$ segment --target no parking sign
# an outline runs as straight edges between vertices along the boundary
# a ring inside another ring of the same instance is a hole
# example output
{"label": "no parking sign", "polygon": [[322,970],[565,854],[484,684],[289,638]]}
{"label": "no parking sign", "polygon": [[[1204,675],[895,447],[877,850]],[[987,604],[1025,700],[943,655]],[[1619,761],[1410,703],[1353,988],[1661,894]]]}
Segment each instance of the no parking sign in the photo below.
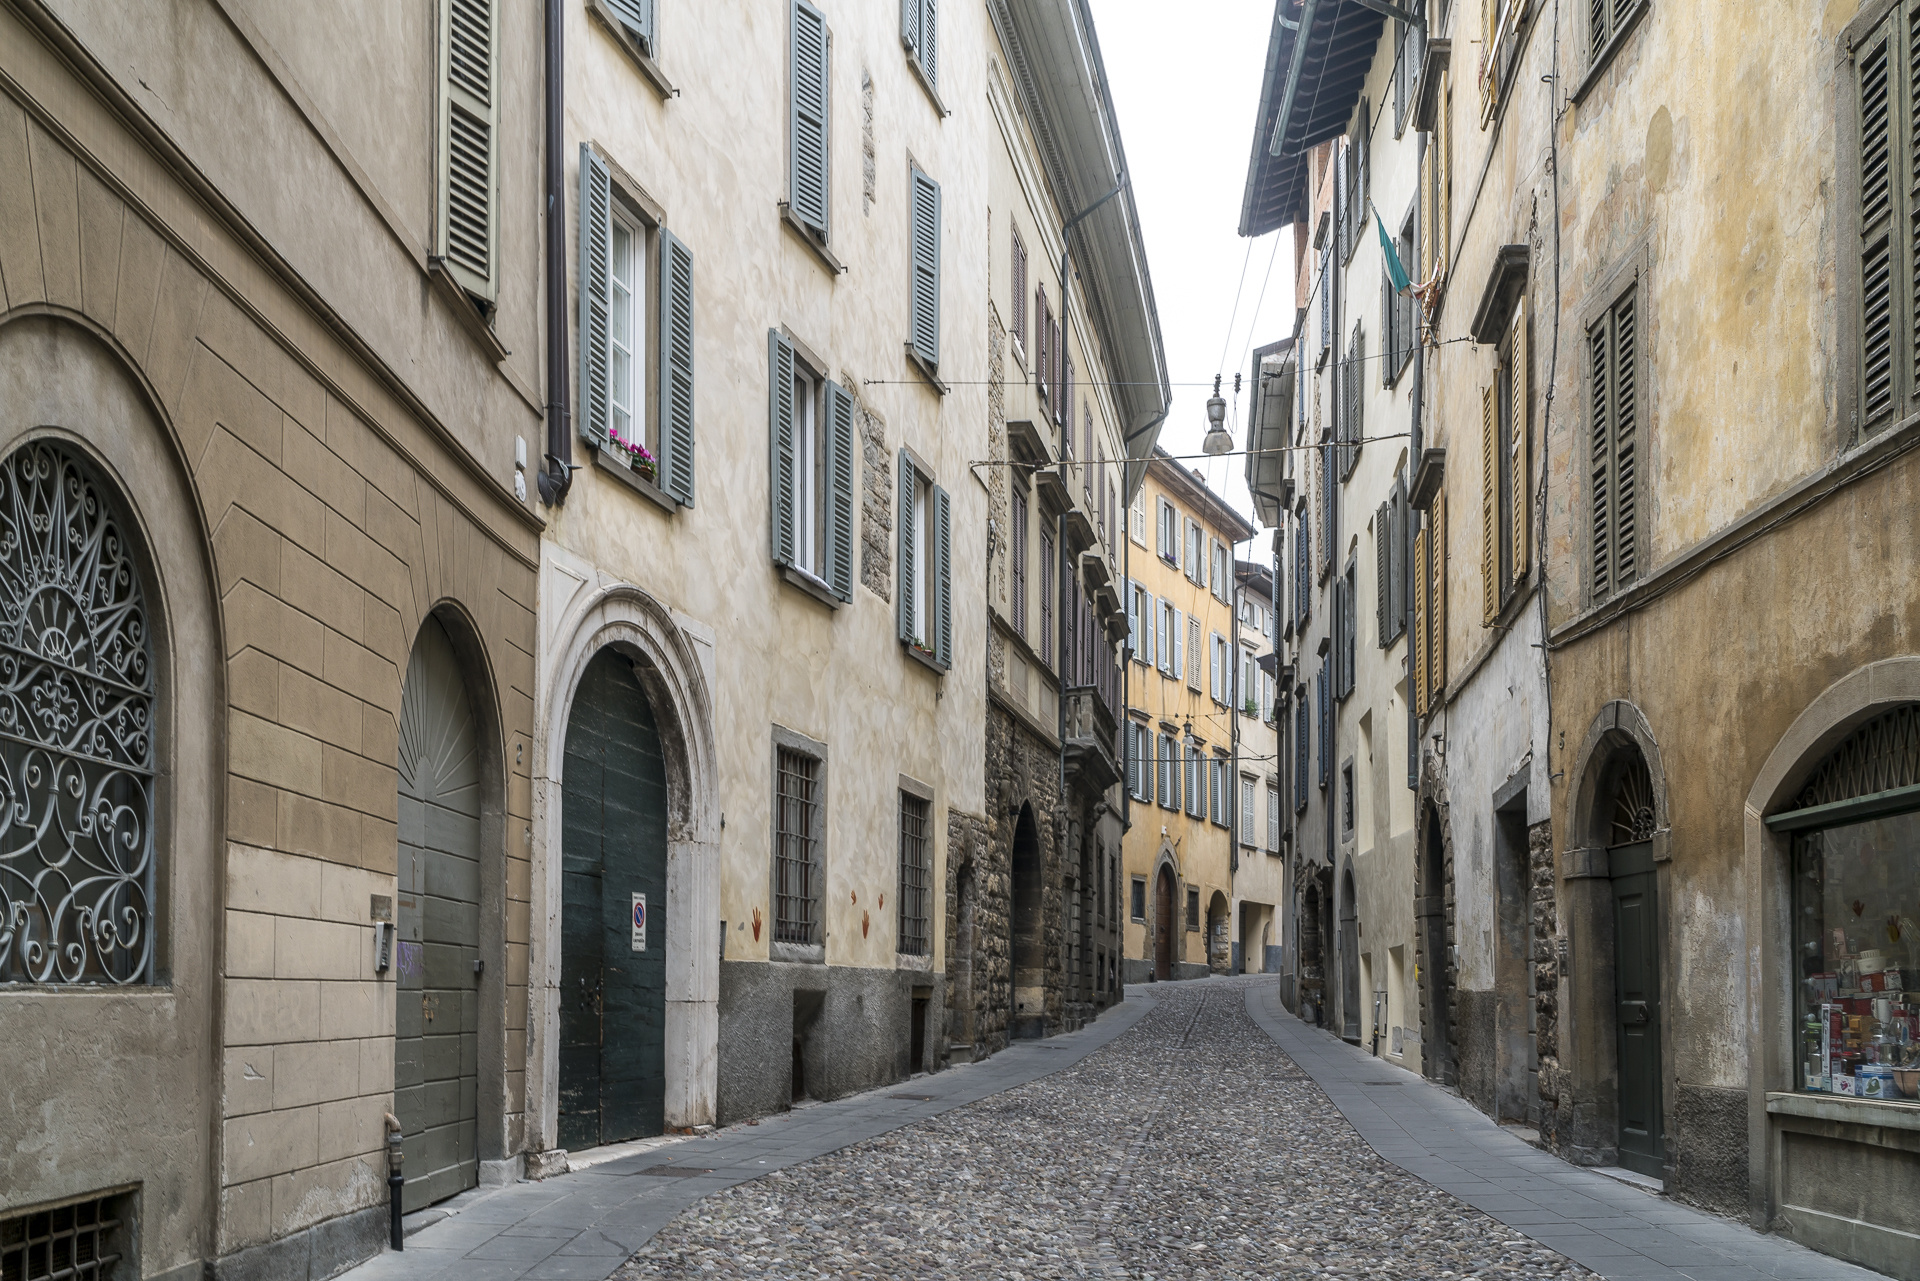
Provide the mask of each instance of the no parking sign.
{"label": "no parking sign", "polygon": [[642,952],[646,951],[646,925],[647,903],[645,893],[633,893],[632,898],[632,922],[631,951]]}

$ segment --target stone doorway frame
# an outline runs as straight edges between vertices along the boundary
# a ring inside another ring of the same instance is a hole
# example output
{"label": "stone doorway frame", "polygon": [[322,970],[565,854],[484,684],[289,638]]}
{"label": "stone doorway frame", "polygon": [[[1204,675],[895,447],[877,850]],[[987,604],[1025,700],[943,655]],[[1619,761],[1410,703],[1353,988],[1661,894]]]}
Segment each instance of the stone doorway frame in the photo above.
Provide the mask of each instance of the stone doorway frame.
{"label": "stone doorway frame", "polygon": [[[1644,713],[1629,700],[1613,700],[1602,707],[1586,732],[1572,772],[1567,848],[1560,865],[1560,939],[1563,983],[1557,1069],[1543,1064],[1541,1091],[1556,1098],[1561,1118],[1560,1153],[1579,1164],[1617,1164],[1618,1085],[1611,879],[1608,846],[1611,824],[1609,783],[1622,759],[1636,751],[1649,773],[1654,811],[1653,855],[1656,869],[1658,945],[1661,957],[1660,998],[1663,1021],[1676,1009],[1673,921],[1669,789],[1659,744]],[[1670,1181],[1674,1161],[1675,1035],[1662,1026],[1660,1076],[1662,1126],[1667,1139],[1666,1173]]]}
{"label": "stone doorway frame", "polygon": [[532,977],[527,1054],[530,1152],[553,1150],[558,1112],[558,988],[561,972],[562,788],[566,733],[572,701],[588,663],[602,648],[613,647],[635,660],[635,673],[653,708],[668,772],[668,920],[679,925],[668,934],[664,1123],[670,1128],[714,1123],[716,1117],[720,924],[718,772],[711,687],[711,641],[638,586],[601,576],[586,581],[576,566],[558,567],[549,548],[543,571],[543,591],[574,585],[574,597],[545,639],[550,646],[533,747]]}

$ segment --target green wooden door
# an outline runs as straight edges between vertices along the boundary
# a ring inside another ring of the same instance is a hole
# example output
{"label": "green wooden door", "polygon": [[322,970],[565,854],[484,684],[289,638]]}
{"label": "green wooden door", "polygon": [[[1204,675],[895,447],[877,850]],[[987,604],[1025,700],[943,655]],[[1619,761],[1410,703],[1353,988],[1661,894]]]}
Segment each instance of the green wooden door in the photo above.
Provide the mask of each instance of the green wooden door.
{"label": "green wooden door", "polygon": [[1660,981],[1657,922],[1657,890],[1651,843],[1642,842],[1610,849],[1614,923],[1618,1074],[1619,1162],[1624,1168],[1661,1178],[1664,1161],[1661,1084]]}
{"label": "green wooden door", "polygon": [[404,1209],[411,1212],[477,1185],[477,1064],[480,867],[480,787],[476,727],[450,641],[439,623],[429,618],[421,630],[408,665],[398,729],[398,873],[394,975],[396,983],[395,1114],[402,1124],[405,1161]]}
{"label": "green wooden door", "polygon": [[651,708],[626,658],[609,648],[591,660],[574,700],[568,724],[563,783],[563,903],[559,1073],[559,1132],[561,1145],[571,1150],[661,1133],[663,1128],[666,920],[667,798],[664,759]]}

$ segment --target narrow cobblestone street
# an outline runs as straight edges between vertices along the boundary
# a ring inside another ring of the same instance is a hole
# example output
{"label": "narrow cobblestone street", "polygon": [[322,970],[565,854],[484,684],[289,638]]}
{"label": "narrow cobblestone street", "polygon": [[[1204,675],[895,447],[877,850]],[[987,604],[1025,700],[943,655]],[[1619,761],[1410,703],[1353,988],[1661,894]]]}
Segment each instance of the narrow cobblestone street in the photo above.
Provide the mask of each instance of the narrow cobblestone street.
{"label": "narrow cobblestone street", "polygon": [[1381,1159],[1246,1012],[1247,979],[1156,986],[1157,1003],[1131,1032],[1071,1068],[933,1119],[715,1195],[668,1226],[619,1273],[624,1279],[687,1276],[1008,1277],[1501,1276],[1590,1276],[1588,1271]]}

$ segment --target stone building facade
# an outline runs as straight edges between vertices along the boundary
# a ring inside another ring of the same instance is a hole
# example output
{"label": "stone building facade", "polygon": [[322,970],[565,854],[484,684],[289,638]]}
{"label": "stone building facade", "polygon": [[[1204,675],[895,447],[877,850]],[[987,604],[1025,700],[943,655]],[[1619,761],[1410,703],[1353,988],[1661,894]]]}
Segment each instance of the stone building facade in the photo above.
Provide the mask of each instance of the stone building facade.
{"label": "stone building facade", "polygon": [[[463,32],[480,91],[447,73],[447,29],[427,5],[377,13],[183,0],[142,11],[35,2],[0,9],[0,472],[7,499],[8,615],[20,618],[21,591],[65,596],[40,629],[7,632],[8,663],[95,716],[82,734],[7,747],[8,806],[39,806],[37,777],[88,793],[87,817],[7,847],[0,883],[9,932],[0,949],[0,1064],[15,1104],[0,1173],[0,1220],[39,1207],[93,1206],[113,1227],[98,1244],[149,1277],[326,1276],[379,1249],[386,1235],[387,1116],[396,1115],[419,1195],[506,1176],[523,1143],[530,883],[525,839],[540,519],[515,463],[541,426],[538,74],[510,50],[539,49],[537,11],[517,6]],[[330,33],[370,22],[363,73],[385,87],[376,100],[332,61]],[[435,127],[453,109],[489,125],[477,148],[449,157]],[[76,856],[100,873],[88,882],[47,870]],[[454,180],[477,165],[489,181],[446,200]],[[109,932],[72,933],[81,906]]]}

